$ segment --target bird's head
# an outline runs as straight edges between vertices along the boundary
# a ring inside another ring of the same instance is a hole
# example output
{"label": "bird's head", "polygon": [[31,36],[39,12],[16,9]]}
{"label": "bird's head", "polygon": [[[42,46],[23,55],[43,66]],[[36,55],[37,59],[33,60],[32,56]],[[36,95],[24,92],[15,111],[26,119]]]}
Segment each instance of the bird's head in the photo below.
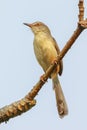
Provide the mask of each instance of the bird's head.
{"label": "bird's head", "polygon": [[50,35],[50,31],[48,27],[48,26],[41,22],[35,22],[31,24],[25,23],[23,24],[25,25],[29,27],[30,27],[34,34],[38,34],[40,32],[49,33]]}

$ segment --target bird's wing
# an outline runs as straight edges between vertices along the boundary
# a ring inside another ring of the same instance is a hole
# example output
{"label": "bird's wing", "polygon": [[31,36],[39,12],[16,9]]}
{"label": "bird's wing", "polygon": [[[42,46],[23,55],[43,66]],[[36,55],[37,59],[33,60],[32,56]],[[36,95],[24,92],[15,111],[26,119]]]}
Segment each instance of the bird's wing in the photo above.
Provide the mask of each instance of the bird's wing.
{"label": "bird's wing", "polygon": [[[60,50],[58,45],[55,39],[53,38],[54,43],[53,41],[53,43],[56,50],[59,55],[60,51]],[[63,61],[61,60],[59,64],[60,70],[59,71],[59,75],[61,75],[63,70]]]}

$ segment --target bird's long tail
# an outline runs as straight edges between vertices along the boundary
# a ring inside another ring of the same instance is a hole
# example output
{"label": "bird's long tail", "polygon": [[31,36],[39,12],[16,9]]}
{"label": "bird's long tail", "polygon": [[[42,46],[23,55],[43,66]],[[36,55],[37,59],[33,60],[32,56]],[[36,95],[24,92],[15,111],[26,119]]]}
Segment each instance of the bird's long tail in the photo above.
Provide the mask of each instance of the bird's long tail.
{"label": "bird's long tail", "polygon": [[63,92],[59,81],[58,76],[56,76],[52,78],[53,83],[53,87],[54,87],[56,99],[57,107],[60,118],[61,118],[68,114],[68,109],[67,105]]}

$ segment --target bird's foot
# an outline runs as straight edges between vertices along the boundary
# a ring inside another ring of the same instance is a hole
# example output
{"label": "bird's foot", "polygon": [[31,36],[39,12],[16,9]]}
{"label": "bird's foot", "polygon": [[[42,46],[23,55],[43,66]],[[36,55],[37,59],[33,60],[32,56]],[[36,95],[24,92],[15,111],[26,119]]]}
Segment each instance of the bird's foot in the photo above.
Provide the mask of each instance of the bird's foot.
{"label": "bird's foot", "polygon": [[47,80],[44,76],[44,73],[40,78],[40,82],[41,80],[44,84]]}
{"label": "bird's foot", "polygon": [[58,62],[57,64],[57,59],[55,58],[52,62],[52,64],[56,64],[57,66]]}

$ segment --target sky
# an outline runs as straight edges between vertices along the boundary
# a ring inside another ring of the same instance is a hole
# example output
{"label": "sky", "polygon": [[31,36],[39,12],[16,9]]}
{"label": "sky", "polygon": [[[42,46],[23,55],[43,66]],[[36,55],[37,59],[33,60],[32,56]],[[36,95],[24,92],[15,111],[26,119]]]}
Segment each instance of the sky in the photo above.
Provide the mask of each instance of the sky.
{"label": "sky", "polygon": [[[41,21],[48,25],[52,33],[61,49],[62,49],[73,33],[77,27],[78,17],[78,4],[79,0],[72,1],[68,0],[64,1],[64,0],[59,1],[57,0],[43,0],[45,1],[37,0],[38,1],[32,0],[33,1],[27,0],[4,0],[0,2],[0,59],[0,90],[1,88],[0,95],[0,108],[20,99],[24,97],[32,88],[37,82],[42,74],[44,73],[42,69],[38,64],[35,57],[33,49],[33,39],[34,37],[30,29],[23,25],[24,22],[31,23],[37,21]],[[7,124],[3,123],[0,126],[0,130],[30,129],[42,130],[46,129],[55,130],[57,129],[62,130],[78,130],[76,129],[83,130],[81,129],[87,130],[87,89],[87,58],[86,60],[87,52],[87,30],[84,30],[75,43],[65,56],[63,60],[64,67],[62,76],[58,78],[60,78],[61,85],[68,104],[69,114],[61,120],[59,117],[57,111],[54,92],[52,88],[52,81],[49,79],[47,83],[43,87],[39,93],[35,98],[37,102],[36,106],[29,111],[19,116],[9,120]],[[87,15],[87,1],[85,0],[85,18]]]}

